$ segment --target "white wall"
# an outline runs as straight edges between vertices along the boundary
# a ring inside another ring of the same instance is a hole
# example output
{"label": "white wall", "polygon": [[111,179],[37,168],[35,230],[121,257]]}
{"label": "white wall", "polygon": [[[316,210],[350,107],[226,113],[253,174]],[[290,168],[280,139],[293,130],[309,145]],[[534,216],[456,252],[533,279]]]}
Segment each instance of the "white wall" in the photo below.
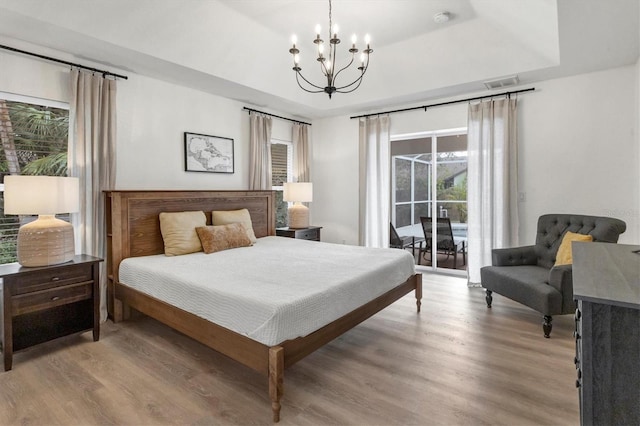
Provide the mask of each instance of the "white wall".
{"label": "white wall", "polygon": [[312,152],[311,179],[314,185],[314,196],[313,201],[310,205],[310,221],[312,225],[322,226],[322,241],[358,245],[358,235],[359,172],[358,163],[358,120],[349,120],[349,116],[319,120],[314,120],[312,128]]}
{"label": "white wall", "polygon": [[[129,81],[118,81],[118,108],[117,189],[243,189],[248,187],[248,113],[242,113],[242,104],[223,98],[138,75],[130,75]],[[225,137],[234,139],[234,174],[190,172],[184,172],[184,150],[183,135],[185,131]]]}
{"label": "white wall", "polygon": [[[117,189],[247,189],[249,180],[249,114],[241,108],[249,105],[214,95],[138,75],[130,75],[128,81],[118,83],[118,118]],[[185,131],[234,139],[234,174],[184,172],[184,150],[183,135]],[[291,122],[273,119],[272,138],[291,141]]]}
{"label": "white wall", "polygon": [[520,237],[524,243],[533,242],[535,235],[534,223],[537,217],[545,212],[574,213],[616,217],[627,222],[627,231],[619,238],[622,243],[640,243],[640,211],[638,207],[640,192],[639,146],[637,132],[637,76],[636,65],[604,71],[549,81],[536,85],[536,92],[523,96],[519,116],[520,190],[526,193],[526,201],[520,205],[522,227]]}
{"label": "white wall", "polygon": [[[625,221],[629,227],[619,240],[623,243],[640,243],[640,186],[638,122],[638,66],[631,66],[548,81],[535,84],[536,91],[519,97],[519,121],[520,191],[525,193],[526,201],[520,203],[520,242],[531,245],[535,240],[537,218],[544,213],[573,213],[616,217]],[[313,131],[314,147],[314,202],[311,207],[313,224],[323,227],[323,239],[332,242],[358,244],[358,122],[346,116],[314,121]],[[391,115],[391,135],[467,126],[467,104],[450,106]]]}
{"label": "white wall", "polygon": [[[251,106],[225,98],[123,71],[110,68],[110,71],[129,76],[129,80],[117,80],[118,123],[116,189],[248,189],[249,123],[248,113],[242,110],[243,106]],[[0,75],[0,91],[66,102],[70,99],[68,76],[70,67],[0,50],[0,61],[2,68]],[[234,139],[235,163],[235,174],[189,172],[184,172],[184,148],[183,135],[184,131],[226,137]],[[9,39],[2,39],[3,43],[74,62],[74,58],[61,52],[43,49]],[[272,138],[291,141],[291,122],[273,119]],[[285,114],[267,109],[264,111],[281,115]],[[100,64],[84,64],[100,68]]]}
{"label": "white wall", "polygon": [[[519,106],[520,190],[526,194],[526,201],[521,204],[521,243],[533,243],[537,216],[547,212],[569,212],[618,217],[628,223],[628,229],[619,241],[640,244],[640,139],[638,135],[640,87],[640,64],[538,83],[535,91],[521,96]],[[117,189],[245,189],[248,184],[248,114],[242,110],[243,103],[129,73],[129,80],[118,82],[118,151]],[[358,244],[358,121],[342,116],[313,121],[312,130],[312,177],[314,184],[314,202],[310,204],[312,224],[323,226],[323,240],[337,243]],[[0,51],[0,91],[15,93],[61,101],[69,101],[68,67]],[[223,174],[183,172],[183,131],[209,134],[233,138],[235,142],[235,174]],[[391,135],[466,126],[466,104],[450,106],[391,115]],[[273,137],[290,141],[291,123],[274,119]],[[53,50],[50,55],[73,60]]]}
{"label": "white wall", "polygon": [[[8,52],[0,49],[0,91],[62,102],[68,102],[70,96],[69,75],[69,67],[44,61],[38,61],[26,56]],[[0,40],[4,45],[4,40]]]}

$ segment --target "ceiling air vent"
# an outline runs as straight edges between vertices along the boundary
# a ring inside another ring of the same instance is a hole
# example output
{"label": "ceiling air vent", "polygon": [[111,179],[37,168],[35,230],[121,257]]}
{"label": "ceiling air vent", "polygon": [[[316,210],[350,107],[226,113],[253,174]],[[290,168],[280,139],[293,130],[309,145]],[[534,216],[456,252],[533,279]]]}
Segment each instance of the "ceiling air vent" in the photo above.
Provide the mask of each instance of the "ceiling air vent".
{"label": "ceiling air vent", "polygon": [[516,85],[519,83],[519,79],[517,75],[513,75],[515,76],[506,77],[489,81],[485,81],[484,84],[487,89],[493,90]]}

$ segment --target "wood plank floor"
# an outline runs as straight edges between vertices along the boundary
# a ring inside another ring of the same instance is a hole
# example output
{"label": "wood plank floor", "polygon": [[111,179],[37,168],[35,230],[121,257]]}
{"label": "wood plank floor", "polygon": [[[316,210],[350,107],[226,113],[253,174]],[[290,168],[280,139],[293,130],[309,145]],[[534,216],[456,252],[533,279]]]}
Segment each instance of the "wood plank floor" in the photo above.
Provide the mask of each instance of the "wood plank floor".
{"label": "wood plank floor", "polygon": [[[492,310],[486,308],[483,289],[468,289],[463,279],[425,274],[422,313],[417,315],[412,293],[295,365],[286,371],[281,425],[322,425],[326,424],[379,425],[572,425],[579,424],[578,394],[575,385],[573,319],[570,315],[555,317],[551,339],[543,339],[540,314],[495,294]],[[15,354],[13,371],[0,373],[0,424],[45,425],[106,424],[139,425],[162,424],[271,424],[271,412],[266,379],[229,359],[146,317],[120,324],[104,323],[100,342],[93,343],[90,332],[50,342]]]}

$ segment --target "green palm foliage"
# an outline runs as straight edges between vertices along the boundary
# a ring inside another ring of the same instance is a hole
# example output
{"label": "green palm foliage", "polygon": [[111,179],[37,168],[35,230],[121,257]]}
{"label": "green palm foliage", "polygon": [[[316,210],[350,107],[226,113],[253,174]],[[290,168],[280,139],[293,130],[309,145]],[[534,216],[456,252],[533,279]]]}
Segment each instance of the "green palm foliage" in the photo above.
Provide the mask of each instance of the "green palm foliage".
{"label": "green palm foliage", "polygon": [[[49,175],[64,176],[67,172],[67,152],[69,117],[67,110],[17,102],[7,102],[13,133],[13,139],[18,158],[21,174],[38,175]],[[0,171],[8,172],[8,165],[4,152],[0,152]]]}

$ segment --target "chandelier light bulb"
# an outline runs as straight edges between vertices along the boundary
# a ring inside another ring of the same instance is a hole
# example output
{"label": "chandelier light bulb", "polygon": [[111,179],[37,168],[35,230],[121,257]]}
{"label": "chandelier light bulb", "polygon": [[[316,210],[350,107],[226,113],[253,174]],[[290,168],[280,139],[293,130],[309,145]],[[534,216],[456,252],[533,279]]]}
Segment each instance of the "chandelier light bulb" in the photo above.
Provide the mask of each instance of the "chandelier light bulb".
{"label": "chandelier light bulb", "polygon": [[360,58],[361,63],[364,64],[366,57],[365,58],[365,53],[361,53]]}
{"label": "chandelier light bulb", "polygon": [[368,47],[370,43],[370,35],[368,34],[366,34],[364,38],[365,44],[367,44]]}
{"label": "chandelier light bulb", "polygon": [[337,35],[339,28],[337,24],[334,24],[333,27],[333,32],[334,38],[337,38]]}
{"label": "chandelier light bulb", "polygon": [[297,66],[299,63],[299,54],[295,54],[294,57],[294,62]]}
{"label": "chandelier light bulb", "polygon": [[292,43],[294,47],[295,47],[295,46],[297,42],[297,37],[294,33],[291,38]]}
{"label": "chandelier light bulb", "polygon": [[355,47],[356,41],[357,43],[357,38],[356,34],[353,34],[351,38],[351,41],[354,47]]}
{"label": "chandelier light bulb", "polygon": [[324,47],[323,43],[319,43],[321,44],[318,44],[318,52],[321,56],[324,52]]}
{"label": "chandelier light bulb", "polygon": [[331,70],[332,64],[330,60],[326,61],[326,66],[327,72],[331,72]]}
{"label": "chandelier light bulb", "polygon": [[318,38],[320,37],[321,31],[321,27],[319,24],[315,26],[315,31]]}

